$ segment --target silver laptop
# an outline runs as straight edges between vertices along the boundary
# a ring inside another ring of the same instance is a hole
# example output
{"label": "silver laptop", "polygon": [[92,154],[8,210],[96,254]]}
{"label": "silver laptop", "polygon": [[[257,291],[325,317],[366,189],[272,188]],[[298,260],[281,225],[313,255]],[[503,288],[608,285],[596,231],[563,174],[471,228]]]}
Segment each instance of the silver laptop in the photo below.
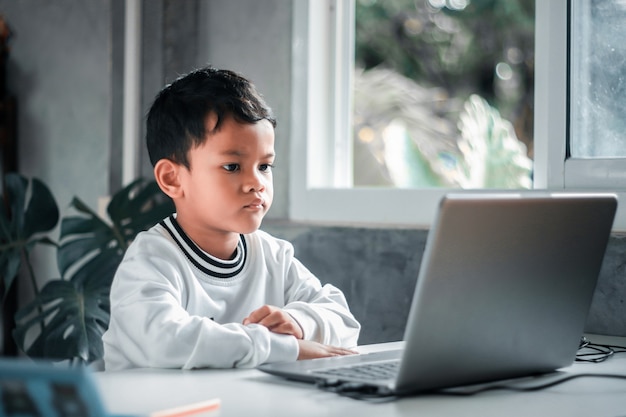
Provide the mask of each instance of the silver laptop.
{"label": "silver laptop", "polygon": [[[616,196],[606,194],[552,194],[532,192],[528,194],[451,194],[442,199],[435,222],[430,230],[404,335],[404,349],[367,354],[261,365],[259,370],[291,379],[309,381],[353,382],[373,387],[381,393],[402,394],[429,391],[549,372],[570,365],[575,359],[610,234],[617,205]],[[381,369],[386,376],[373,376]],[[391,304],[394,300],[380,300]]]}

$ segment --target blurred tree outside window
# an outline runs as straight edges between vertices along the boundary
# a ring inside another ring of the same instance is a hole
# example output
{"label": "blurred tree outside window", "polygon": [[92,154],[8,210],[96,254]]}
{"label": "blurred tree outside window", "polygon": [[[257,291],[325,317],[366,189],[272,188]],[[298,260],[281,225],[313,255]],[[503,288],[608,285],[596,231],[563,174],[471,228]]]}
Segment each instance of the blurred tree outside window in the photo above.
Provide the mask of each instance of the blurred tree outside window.
{"label": "blurred tree outside window", "polygon": [[533,125],[534,26],[535,0],[355,0],[355,64],[353,100],[353,175],[355,187],[379,186],[405,188],[426,188],[437,187],[474,189],[487,188],[509,189],[532,188]]}

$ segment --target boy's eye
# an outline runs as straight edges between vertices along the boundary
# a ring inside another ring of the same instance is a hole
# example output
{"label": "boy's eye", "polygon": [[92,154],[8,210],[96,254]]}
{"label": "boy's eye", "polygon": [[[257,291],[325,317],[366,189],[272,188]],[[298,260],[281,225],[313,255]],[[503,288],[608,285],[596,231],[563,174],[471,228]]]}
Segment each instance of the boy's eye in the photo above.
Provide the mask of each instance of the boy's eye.
{"label": "boy's eye", "polygon": [[261,164],[259,168],[261,172],[268,172],[272,170],[273,166],[274,165],[268,164]]}
{"label": "boy's eye", "polygon": [[236,164],[232,163],[234,164],[229,164],[223,165],[223,167],[226,171],[230,172],[234,172],[238,170],[239,168],[239,164]]}

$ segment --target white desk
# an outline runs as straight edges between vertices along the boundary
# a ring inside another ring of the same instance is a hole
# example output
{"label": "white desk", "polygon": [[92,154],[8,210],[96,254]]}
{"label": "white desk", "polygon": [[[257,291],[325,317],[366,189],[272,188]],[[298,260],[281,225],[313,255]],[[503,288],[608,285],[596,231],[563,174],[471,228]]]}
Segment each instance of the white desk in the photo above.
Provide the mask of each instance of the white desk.
{"label": "white desk", "polygon": [[[391,402],[376,404],[346,398],[319,390],[312,385],[286,381],[255,370],[195,370],[191,371],[152,369],[138,369],[129,371],[96,373],[96,379],[106,406],[112,414],[146,414],[163,409],[206,400],[217,397],[221,399],[221,408],[209,416],[269,416],[273,417],[290,416],[339,416],[343,417],[394,416],[474,416],[487,417],[544,416],[557,417],[561,416],[576,417],[602,416],[611,417],[626,416],[626,380],[595,378],[577,379],[537,392],[490,391],[467,397],[432,395],[424,395],[404,398]],[[595,364],[578,363],[562,370],[569,373],[612,373],[626,375],[626,353],[618,353],[603,363]],[[626,345],[626,338],[609,338],[590,335],[591,342]],[[376,350],[380,345],[372,345],[362,350]]]}

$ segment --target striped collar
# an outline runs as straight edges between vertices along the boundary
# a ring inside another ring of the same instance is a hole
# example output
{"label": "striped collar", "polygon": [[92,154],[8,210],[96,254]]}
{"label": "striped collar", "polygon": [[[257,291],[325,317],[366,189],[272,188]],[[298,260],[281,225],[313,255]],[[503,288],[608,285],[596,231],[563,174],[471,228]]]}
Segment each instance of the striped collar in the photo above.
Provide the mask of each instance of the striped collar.
{"label": "striped collar", "polygon": [[243,270],[247,256],[247,249],[245,239],[241,234],[233,259],[229,260],[222,260],[211,255],[199,248],[188,236],[181,227],[177,221],[174,214],[173,214],[159,223],[170,235],[190,262],[196,267],[204,273],[212,277],[225,279],[234,277]]}

